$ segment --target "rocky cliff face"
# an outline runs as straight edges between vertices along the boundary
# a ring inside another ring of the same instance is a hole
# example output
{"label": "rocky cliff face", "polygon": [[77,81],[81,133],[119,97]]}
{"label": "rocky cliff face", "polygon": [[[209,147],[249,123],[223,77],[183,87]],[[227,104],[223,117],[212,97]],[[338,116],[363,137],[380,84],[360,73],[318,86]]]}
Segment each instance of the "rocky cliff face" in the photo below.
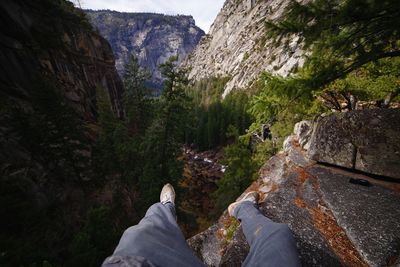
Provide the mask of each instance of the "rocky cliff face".
{"label": "rocky cliff face", "polygon": [[[0,80],[5,94],[26,100],[32,92],[32,87],[34,83],[43,78],[50,79],[73,107],[82,117],[89,121],[94,121],[96,117],[96,86],[102,86],[109,94],[115,113],[122,117],[123,113],[121,102],[122,90],[122,83],[115,69],[114,58],[111,48],[107,41],[93,30],[88,23],[84,21],[83,14],[74,17],[70,15],[68,10],[73,8],[66,5],[64,10],[53,10],[54,14],[44,10],[49,4],[23,3],[19,1],[7,1],[0,4],[0,12],[2,13],[0,42],[1,48],[0,66],[1,66]],[[52,16],[63,16],[64,13],[66,18]]]}
{"label": "rocky cliff face", "polygon": [[71,2],[63,0],[43,0],[33,1],[16,0],[0,2],[0,175],[1,200],[0,212],[5,219],[0,226],[0,238],[2,242],[2,254],[0,258],[0,265],[4,266],[31,265],[34,261],[52,260],[66,253],[74,233],[78,230],[92,203],[111,203],[110,188],[92,185],[98,177],[93,175],[91,157],[96,121],[98,116],[96,93],[103,89],[109,97],[115,114],[123,117],[122,100],[122,83],[115,68],[112,50],[107,41],[93,30],[82,12],[74,8]]}
{"label": "rocky cliff face", "polygon": [[266,39],[265,35],[266,31],[263,23],[267,20],[273,20],[279,18],[284,10],[289,1],[283,0],[268,0],[264,1],[248,0],[243,1],[233,0],[226,0],[225,4],[211,27],[209,34],[203,37],[197,47],[188,57],[184,62],[183,65],[191,68],[189,77],[197,80],[212,76],[230,76],[231,78],[227,84],[223,95],[225,96],[234,88],[246,89],[255,81],[263,70],[285,76],[295,69],[303,64],[303,53],[301,40],[298,36],[294,36],[286,41],[286,45],[277,47],[273,46],[272,41]]}
{"label": "rocky cliff face", "polygon": [[[287,138],[284,144],[284,150],[268,160],[259,172],[259,178],[246,191],[258,190],[263,200],[259,205],[260,211],[266,216],[277,222],[287,223],[294,234],[303,266],[397,266],[400,261],[400,225],[398,221],[400,214],[400,191],[398,171],[399,135],[391,135],[398,131],[400,110],[377,110],[356,111],[320,118],[315,124],[305,121],[297,124],[293,135]],[[205,231],[188,240],[190,245],[207,266],[240,266],[249,251],[248,245],[238,222],[225,212],[217,223]],[[353,160],[349,160],[348,147],[357,146],[357,152]],[[347,160],[356,162],[347,169],[342,168]],[[348,134],[347,138],[339,142],[334,138]],[[372,127],[379,120],[384,127]]]}
{"label": "rocky cliff face", "polygon": [[140,13],[122,13],[114,11],[93,11],[87,10],[86,12],[92,23],[99,31],[110,43],[115,54],[116,58],[116,67],[121,75],[123,72],[124,66],[127,62],[130,54],[134,54],[138,57],[140,65],[148,70],[152,73],[152,77],[151,81],[153,86],[160,89],[162,82],[162,78],[158,68],[159,64],[164,63],[170,56],[179,56],[179,60],[181,60],[192,51],[204,34],[202,30],[195,25],[194,19],[190,16],[169,16],[160,14]]}
{"label": "rocky cliff face", "polygon": [[400,131],[400,114],[399,109],[392,110],[388,109],[368,109],[361,112],[352,112],[340,113],[335,116],[330,116],[320,119],[313,133],[310,149],[308,149],[310,158],[316,161],[365,172],[372,174],[400,179],[400,142],[398,134]]}

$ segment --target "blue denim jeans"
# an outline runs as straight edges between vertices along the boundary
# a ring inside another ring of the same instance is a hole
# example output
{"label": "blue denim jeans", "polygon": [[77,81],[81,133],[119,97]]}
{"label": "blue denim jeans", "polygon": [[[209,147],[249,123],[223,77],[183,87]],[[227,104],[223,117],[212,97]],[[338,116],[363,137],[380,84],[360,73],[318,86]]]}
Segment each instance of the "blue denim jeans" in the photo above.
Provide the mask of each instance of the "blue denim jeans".
{"label": "blue denim jeans", "polygon": [[[157,203],[150,207],[145,216],[138,225],[132,226],[125,231],[112,257],[110,257],[104,262],[103,266],[152,266],[151,264],[162,267],[177,266],[204,266],[202,262],[195,256],[186,241],[176,221],[175,209],[172,203],[161,204]],[[243,202],[236,207],[234,216],[241,221],[242,226],[246,239],[250,246],[250,252],[242,266],[300,266],[299,260],[295,243],[291,231],[286,224],[275,223],[263,215],[259,211],[252,202]],[[146,258],[150,263],[143,264]],[[121,259],[127,265],[122,265]],[[131,257],[128,261],[125,259]],[[128,264],[132,262],[135,264]]]}
{"label": "blue denim jeans", "polygon": [[204,264],[196,257],[187,243],[176,221],[175,209],[173,203],[160,204],[162,203],[156,203],[149,208],[144,218],[138,224],[127,229],[124,233],[117,247],[114,252],[114,255],[125,256],[140,256],[148,260],[155,265],[160,267],[164,266],[168,267],[179,266],[204,266]]}
{"label": "blue denim jeans", "polygon": [[242,266],[272,266],[276,267],[283,266],[301,266],[297,250],[296,244],[291,231],[286,224],[275,223],[265,216],[256,208],[252,202],[244,201],[235,208],[233,216],[241,222],[242,228],[247,241],[250,247],[250,251]]}

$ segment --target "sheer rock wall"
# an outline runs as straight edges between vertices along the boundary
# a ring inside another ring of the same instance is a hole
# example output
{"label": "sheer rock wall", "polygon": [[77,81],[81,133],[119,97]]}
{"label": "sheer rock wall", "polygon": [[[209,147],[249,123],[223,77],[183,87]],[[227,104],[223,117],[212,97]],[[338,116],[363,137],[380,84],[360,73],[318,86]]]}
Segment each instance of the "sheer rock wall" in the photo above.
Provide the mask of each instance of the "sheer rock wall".
{"label": "sheer rock wall", "polygon": [[52,80],[74,109],[84,118],[89,121],[96,121],[96,86],[101,85],[109,94],[114,111],[119,116],[123,116],[122,101],[122,94],[123,88],[121,80],[116,71],[113,53],[109,44],[104,38],[91,29],[90,25],[84,22],[73,20],[78,18],[58,18],[59,14],[53,14],[49,11],[44,3],[32,3],[21,1],[3,1],[0,5],[0,11],[2,15],[2,22],[0,26],[0,63],[1,68],[0,75],[0,82],[3,88],[3,93],[20,99],[29,100],[29,95],[35,81],[45,78]]}
{"label": "sheer rock wall", "polygon": [[259,75],[262,71],[266,71],[285,76],[304,63],[301,38],[297,35],[287,39],[285,45],[281,46],[275,46],[272,41],[267,39],[265,35],[267,30],[264,25],[265,20],[274,20],[280,17],[289,1],[275,0],[258,1],[252,0],[241,1],[235,0],[227,0],[210,29],[209,33],[202,38],[196,48],[185,60],[182,65],[191,69],[189,77],[196,80],[213,76],[227,76],[231,77],[226,86],[223,96],[226,96],[233,88],[244,89],[250,86],[257,80]]}

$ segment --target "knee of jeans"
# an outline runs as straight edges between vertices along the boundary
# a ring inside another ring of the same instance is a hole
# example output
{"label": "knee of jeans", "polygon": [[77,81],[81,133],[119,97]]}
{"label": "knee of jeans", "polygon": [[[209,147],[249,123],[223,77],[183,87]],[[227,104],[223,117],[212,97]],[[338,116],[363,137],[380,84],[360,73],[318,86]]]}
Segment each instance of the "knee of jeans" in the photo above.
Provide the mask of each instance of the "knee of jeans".
{"label": "knee of jeans", "polygon": [[128,228],[123,232],[123,236],[133,234],[131,233],[136,233],[140,232],[138,230],[138,225],[133,225],[135,226],[132,226]]}
{"label": "knee of jeans", "polygon": [[277,232],[278,230],[281,234],[285,235],[290,234],[292,234],[291,230],[287,224],[279,224],[277,228]]}

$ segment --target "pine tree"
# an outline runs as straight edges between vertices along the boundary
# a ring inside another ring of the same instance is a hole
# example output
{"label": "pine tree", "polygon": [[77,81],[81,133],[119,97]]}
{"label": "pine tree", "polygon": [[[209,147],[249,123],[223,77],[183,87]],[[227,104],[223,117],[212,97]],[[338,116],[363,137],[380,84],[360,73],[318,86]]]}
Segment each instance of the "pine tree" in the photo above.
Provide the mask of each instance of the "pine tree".
{"label": "pine tree", "polygon": [[140,67],[139,63],[137,58],[132,54],[129,59],[128,63],[125,65],[124,78],[125,91],[124,98],[124,104],[127,117],[127,121],[129,130],[131,134],[143,133],[146,127],[149,120],[150,106],[150,93],[149,89],[145,87],[145,82],[150,79],[151,76],[149,72]]}
{"label": "pine tree", "polygon": [[228,166],[222,179],[217,182],[218,189],[213,193],[213,197],[215,200],[215,204],[214,213],[219,214],[245,190],[251,183],[254,180],[256,172],[256,163],[252,161],[251,152],[246,146],[238,140],[239,131],[234,126],[230,126],[227,133],[228,137],[235,139],[235,143],[231,144],[224,148],[224,158],[222,162],[223,164]]}
{"label": "pine tree", "polygon": [[289,4],[284,15],[278,22],[268,21],[266,24],[270,37],[274,37],[276,41],[283,40],[282,37],[288,37],[292,34],[299,34],[304,40],[306,47],[311,49],[312,53],[308,59],[305,66],[309,72],[309,85],[316,88],[343,77],[367,63],[376,61],[383,58],[400,57],[400,32],[397,27],[400,23],[400,6],[397,0],[389,0],[385,1],[377,0],[366,1],[362,0],[335,0],[331,1],[321,0],[313,0],[304,4],[294,1]]}
{"label": "pine tree", "polygon": [[143,173],[139,180],[142,206],[147,207],[148,205],[157,201],[159,192],[163,184],[168,183],[176,185],[182,174],[183,166],[182,162],[178,160],[184,140],[184,136],[187,119],[189,100],[185,92],[185,87],[188,82],[185,71],[176,69],[176,57],[172,57],[164,64],[160,65],[161,72],[165,79],[164,84],[163,92],[157,104],[158,108],[156,117],[146,132],[142,147],[144,160],[146,159],[143,169]]}
{"label": "pine tree", "polygon": [[117,140],[115,140],[114,136],[114,132],[117,127],[119,123],[112,110],[111,103],[108,94],[104,88],[98,85],[96,88],[96,103],[98,115],[98,122],[100,129],[99,136],[94,150],[94,154],[95,164],[98,165],[97,169],[104,175],[112,173],[118,169],[118,163],[115,148]]}

